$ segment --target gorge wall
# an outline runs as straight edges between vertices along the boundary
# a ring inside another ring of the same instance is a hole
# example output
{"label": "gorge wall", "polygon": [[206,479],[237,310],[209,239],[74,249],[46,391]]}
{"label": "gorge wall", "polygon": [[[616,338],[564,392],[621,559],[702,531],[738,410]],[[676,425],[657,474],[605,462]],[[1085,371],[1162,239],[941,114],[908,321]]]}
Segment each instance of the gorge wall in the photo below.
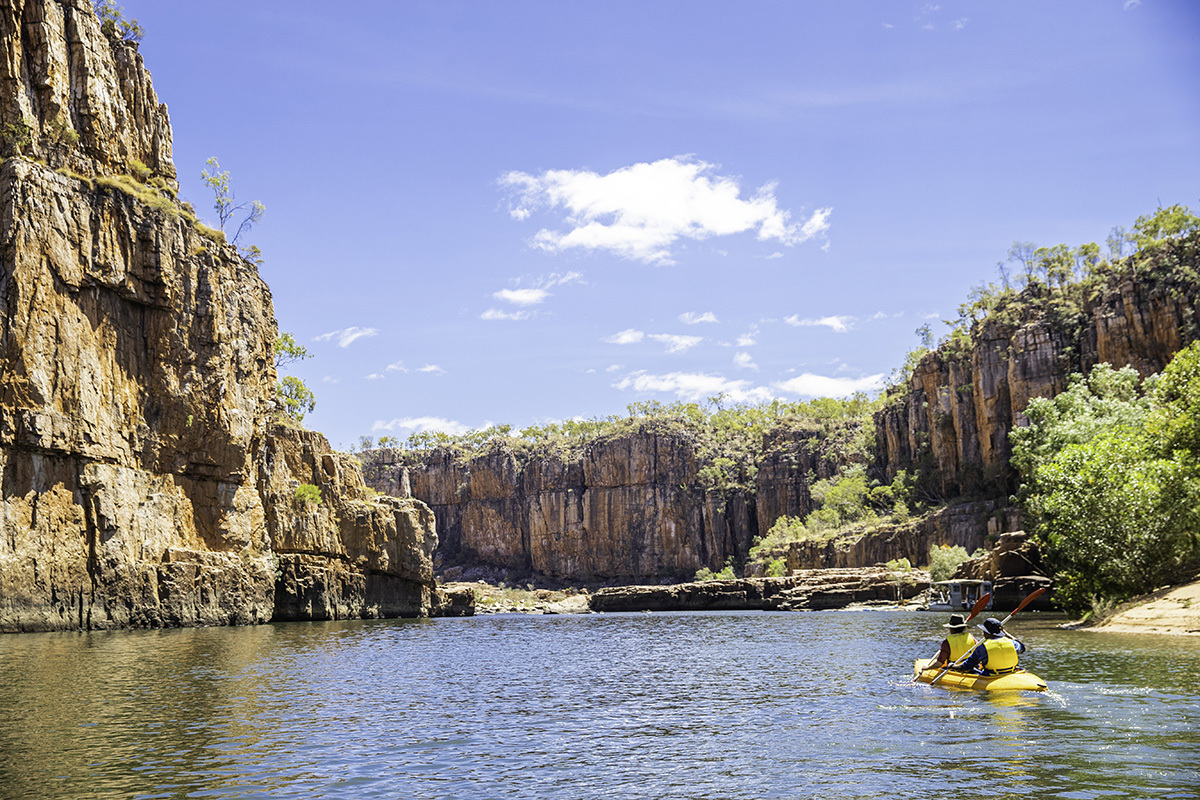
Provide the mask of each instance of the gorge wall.
{"label": "gorge wall", "polygon": [[[89,0],[0,0],[0,295],[0,631],[240,623],[332,617],[429,614],[437,609],[430,556],[436,543],[431,512],[417,501],[368,497],[356,463],[331,452],[323,437],[274,424],[276,324],[269,291],[254,267],[218,236],[197,226],[188,206],[177,201],[169,118],[156,96],[135,44],[104,35]],[[294,499],[300,482],[320,487],[323,502],[305,506]]]}
{"label": "gorge wall", "polygon": [[575,458],[518,455],[505,447],[462,462],[447,448],[436,449],[415,465],[406,467],[405,453],[388,449],[372,452],[366,480],[387,494],[416,497],[433,508],[440,537],[440,567],[491,565],[518,575],[535,574],[552,578],[604,582],[652,581],[692,577],[701,568],[719,569],[730,558],[744,558],[754,538],[783,514],[802,515],[812,510],[810,481],[833,476],[845,462],[844,453],[817,433],[772,436],[752,491],[721,492],[700,487],[695,449],[687,436],[642,431],[592,442]]}
{"label": "gorge wall", "polygon": [[1033,398],[1054,396],[1066,388],[1071,373],[1087,373],[1095,364],[1130,365],[1144,377],[1162,370],[1175,353],[1200,336],[1200,280],[1196,279],[1200,256],[1200,236],[1190,235],[1133,257],[1153,264],[1141,277],[1119,276],[1095,289],[1074,308],[1064,309],[1037,303],[1018,321],[984,320],[975,328],[969,346],[944,346],[926,355],[915,368],[908,384],[889,394],[888,406],[875,416],[878,473],[888,481],[900,470],[928,470],[933,476],[940,494],[948,499],[968,490],[998,496],[1014,489],[1008,431],[1024,422],[1022,413]]}

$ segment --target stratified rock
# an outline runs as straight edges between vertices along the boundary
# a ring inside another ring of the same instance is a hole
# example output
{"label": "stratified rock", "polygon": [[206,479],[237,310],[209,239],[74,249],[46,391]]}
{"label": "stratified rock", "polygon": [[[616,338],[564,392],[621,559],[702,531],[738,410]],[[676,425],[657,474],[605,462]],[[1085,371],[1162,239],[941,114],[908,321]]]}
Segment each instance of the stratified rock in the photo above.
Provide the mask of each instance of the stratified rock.
{"label": "stratified rock", "polygon": [[[432,512],[418,500],[394,498],[369,491],[364,485],[357,458],[333,451],[322,434],[277,424],[270,427],[260,473],[259,490],[267,507],[266,524],[280,573],[275,594],[274,620],[412,616],[428,616],[434,604],[432,554],[437,542]],[[320,491],[320,501],[307,503],[297,499],[296,490],[302,483]]]}

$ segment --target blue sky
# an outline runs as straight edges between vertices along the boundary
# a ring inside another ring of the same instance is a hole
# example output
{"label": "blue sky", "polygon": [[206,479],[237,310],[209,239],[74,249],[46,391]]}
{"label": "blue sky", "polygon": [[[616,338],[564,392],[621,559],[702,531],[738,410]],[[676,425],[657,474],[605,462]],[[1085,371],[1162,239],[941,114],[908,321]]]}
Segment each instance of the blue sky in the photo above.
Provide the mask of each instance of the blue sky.
{"label": "blue sky", "polygon": [[211,222],[211,197],[199,179],[207,157],[218,156],[240,200],[262,200],[267,215],[243,241],[261,247],[278,319],[315,357],[292,368],[317,394],[317,409],[305,422],[345,448],[363,435],[403,437],[426,426],[454,429],[619,414],[635,400],[799,398],[876,386],[918,342],[913,330],[928,321],[941,334],[972,285],[992,280],[1012,241],[1102,243],[1109,230],[1163,204],[1200,204],[1200,4],[1184,0],[861,2],[420,2],[275,0],[182,2],[126,1],[124,9],[147,29],[141,52],[172,118],[182,193]]}

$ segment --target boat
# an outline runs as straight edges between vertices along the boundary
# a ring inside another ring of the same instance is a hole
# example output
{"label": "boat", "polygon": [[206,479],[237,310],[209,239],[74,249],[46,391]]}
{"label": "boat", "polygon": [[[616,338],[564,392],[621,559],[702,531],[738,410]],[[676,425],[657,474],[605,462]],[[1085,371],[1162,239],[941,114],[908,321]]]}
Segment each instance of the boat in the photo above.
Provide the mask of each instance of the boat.
{"label": "boat", "polygon": [[[1018,667],[1014,672],[995,676],[985,676],[953,670],[947,672],[935,685],[952,688],[987,691],[1046,691],[1048,687],[1045,681],[1036,675]],[[941,667],[931,668],[934,659],[919,659],[914,662],[914,673],[918,682],[931,683],[941,671]]]}
{"label": "boat", "polygon": [[[977,600],[992,591],[992,582],[983,580],[962,579],[934,582],[929,588],[924,609],[931,611],[970,611]],[[990,598],[984,609],[989,610],[994,607]]]}

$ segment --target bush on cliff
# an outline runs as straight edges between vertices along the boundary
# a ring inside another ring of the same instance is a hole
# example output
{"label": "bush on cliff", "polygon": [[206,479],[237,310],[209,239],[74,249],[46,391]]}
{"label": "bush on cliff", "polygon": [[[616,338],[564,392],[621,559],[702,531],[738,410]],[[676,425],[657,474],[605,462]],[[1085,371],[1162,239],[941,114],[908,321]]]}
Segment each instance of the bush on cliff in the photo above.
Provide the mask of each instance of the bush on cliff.
{"label": "bush on cliff", "polygon": [[1058,576],[1057,600],[1073,613],[1124,599],[1188,576],[1200,560],[1200,436],[1200,345],[1198,341],[1176,355],[1160,377],[1146,380],[1138,391],[1135,372],[1098,365],[1087,379],[1074,375],[1069,390],[1053,399],[1033,400],[1027,410],[1030,426],[1013,431],[1014,459],[1025,479],[1021,500]]}

